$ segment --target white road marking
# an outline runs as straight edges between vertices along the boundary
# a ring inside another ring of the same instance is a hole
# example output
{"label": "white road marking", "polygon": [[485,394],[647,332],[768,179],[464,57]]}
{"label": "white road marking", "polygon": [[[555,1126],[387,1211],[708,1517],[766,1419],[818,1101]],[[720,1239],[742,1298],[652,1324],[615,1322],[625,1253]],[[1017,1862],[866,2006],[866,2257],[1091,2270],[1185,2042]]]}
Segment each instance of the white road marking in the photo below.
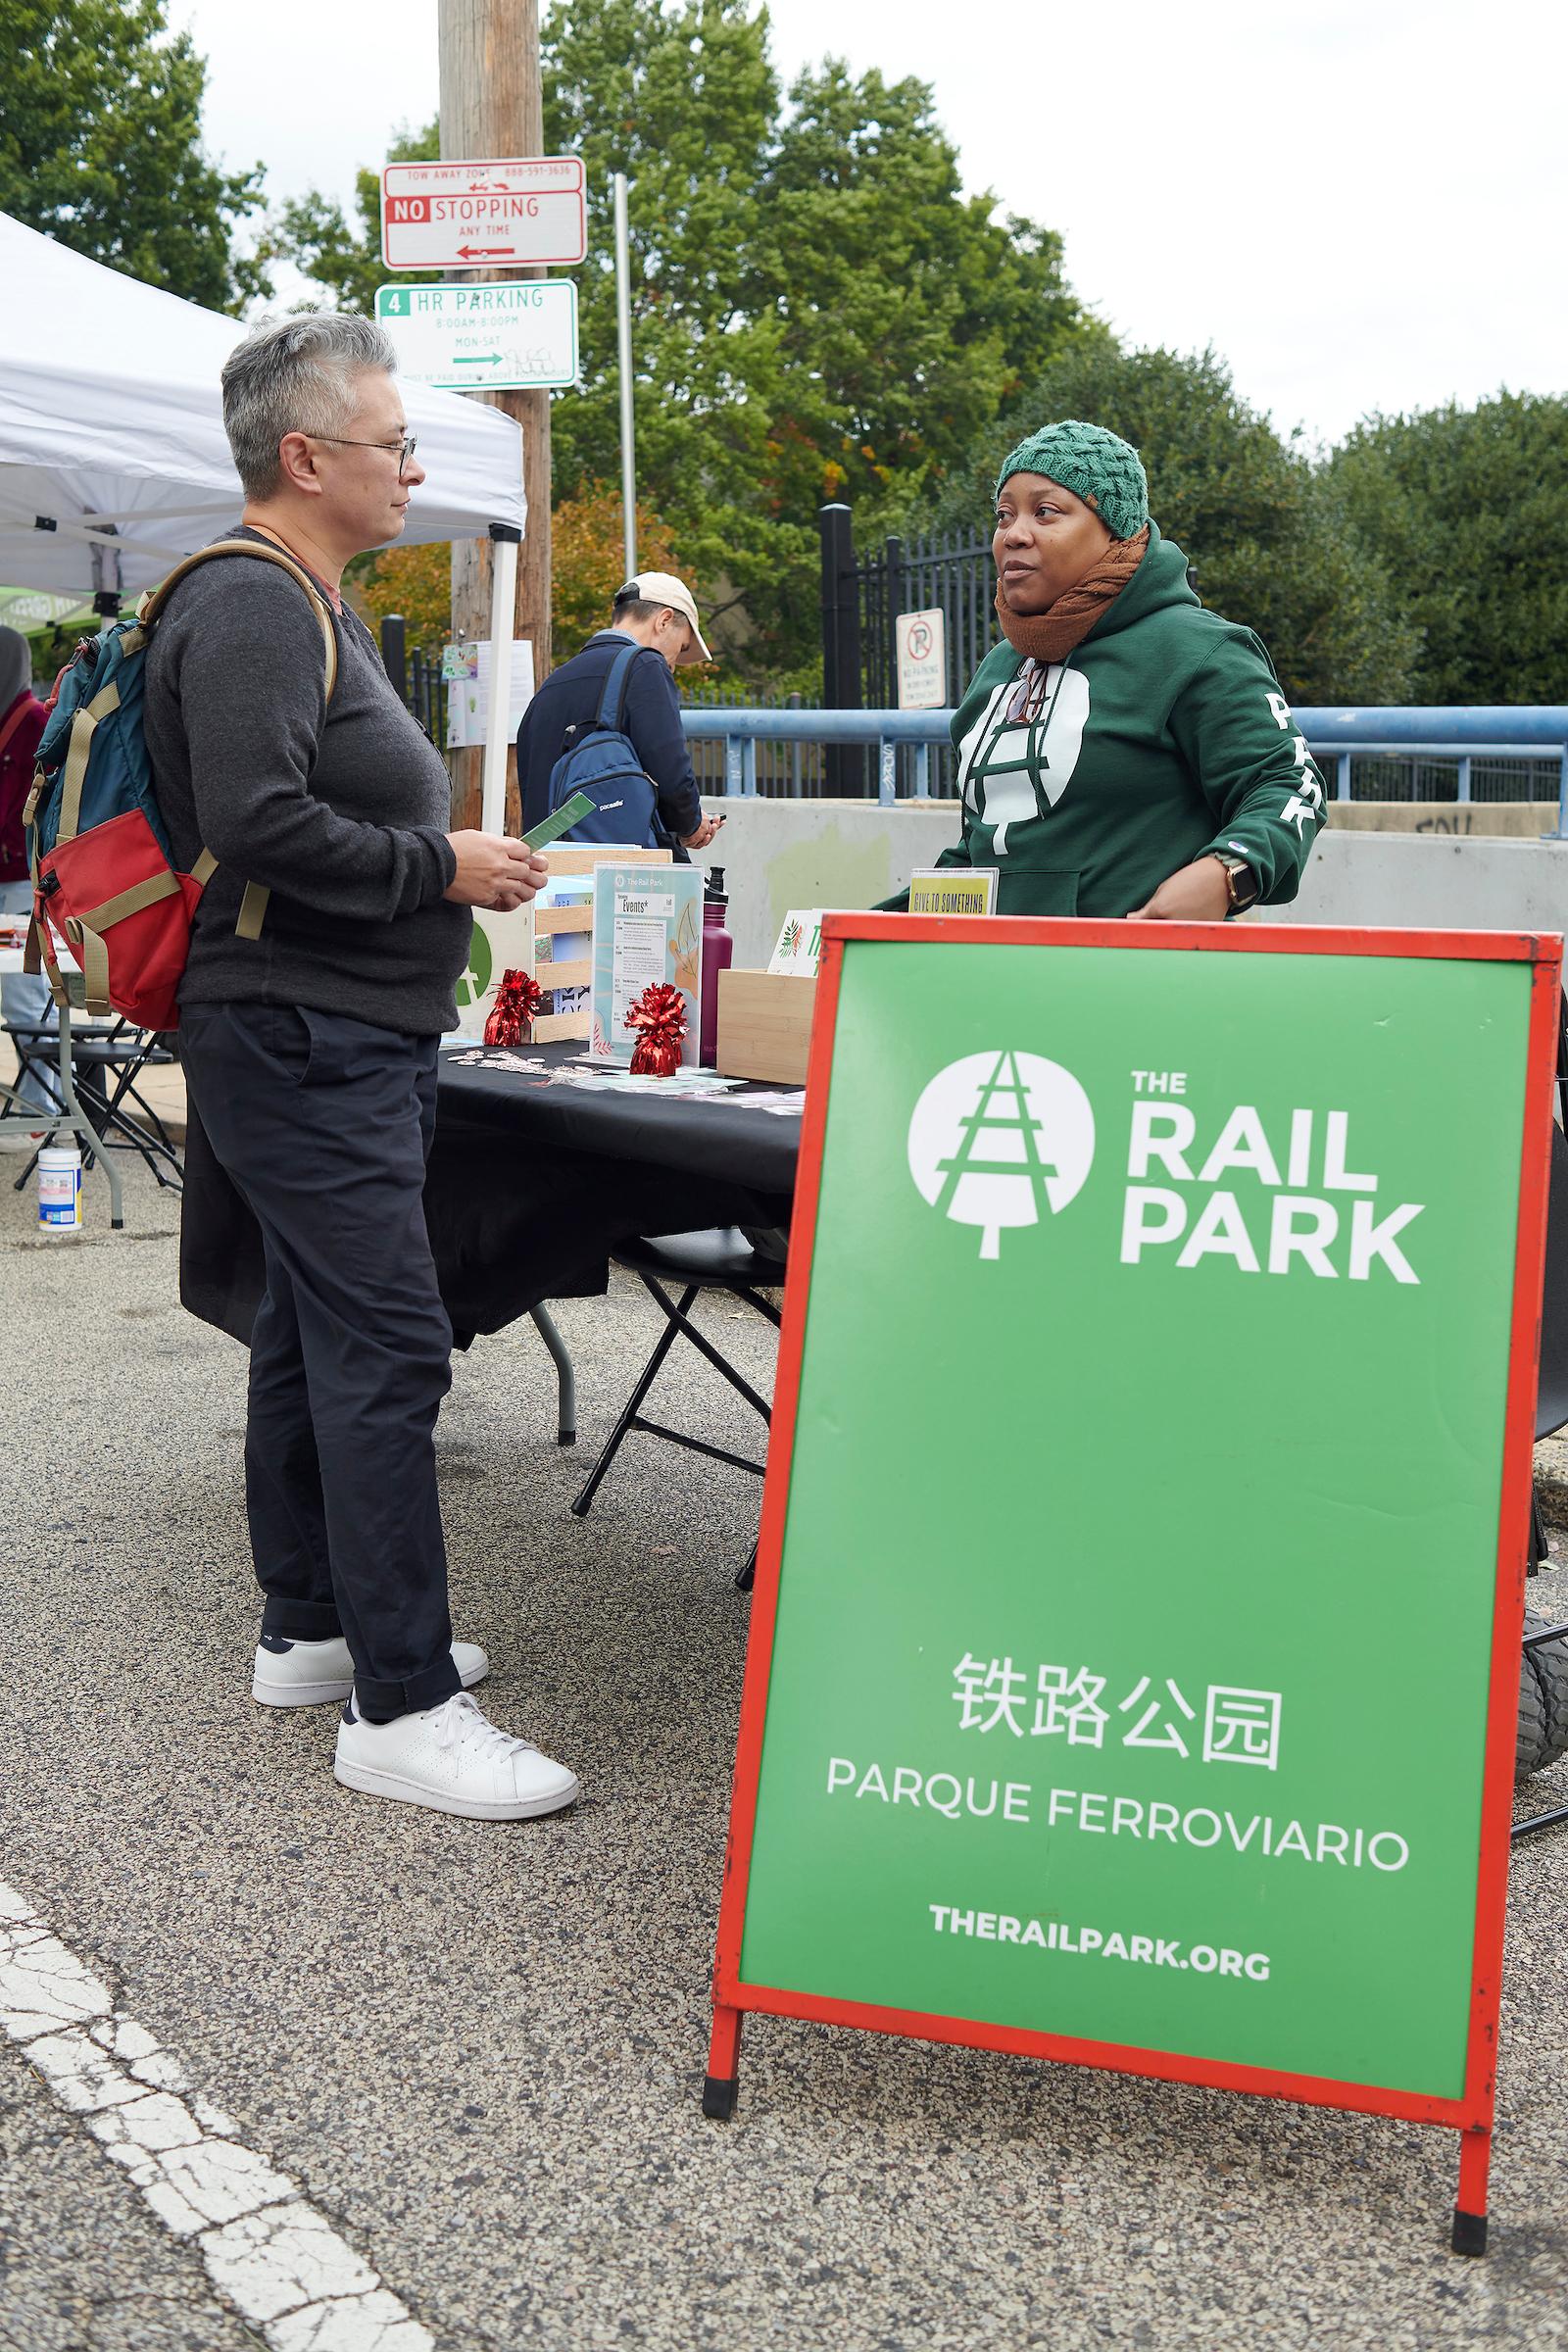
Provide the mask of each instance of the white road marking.
{"label": "white road marking", "polygon": [[170,2232],[195,2242],[216,2289],[280,2352],[436,2352],[435,2339],[289,2180],[241,2143],[235,2124],[191,2089],[179,2063],[145,2028],[115,2007],[108,1987],[59,1940],[22,1895],[0,1882],[0,2024],[66,2109],[80,2116],[111,2158],[122,2167]]}

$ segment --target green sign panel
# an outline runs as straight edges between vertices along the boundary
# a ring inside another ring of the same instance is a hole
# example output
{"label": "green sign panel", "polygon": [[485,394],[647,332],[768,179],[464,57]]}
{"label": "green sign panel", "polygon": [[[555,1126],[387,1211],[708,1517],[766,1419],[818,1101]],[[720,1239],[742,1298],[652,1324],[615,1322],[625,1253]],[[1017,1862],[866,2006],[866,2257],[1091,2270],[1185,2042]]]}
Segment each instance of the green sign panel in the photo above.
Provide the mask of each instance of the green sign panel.
{"label": "green sign panel", "polygon": [[[1050,2035],[1065,2054],[1161,2053],[1190,2078],[1362,2087],[1361,2104],[1464,2100],[1471,2037],[1506,1420],[1531,1413],[1529,1349],[1513,1345],[1535,965],[1515,942],[1479,960],[1427,954],[1191,952],[1030,942],[1085,927],[909,925],[841,945],[833,1026],[815,1209],[793,1246],[808,1261],[787,1323],[716,1999],[921,2031],[1008,2047]],[[1545,1080],[1537,1078],[1533,1160],[1544,1171]],[[1302,949],[1376,936],[1299,932]]]}

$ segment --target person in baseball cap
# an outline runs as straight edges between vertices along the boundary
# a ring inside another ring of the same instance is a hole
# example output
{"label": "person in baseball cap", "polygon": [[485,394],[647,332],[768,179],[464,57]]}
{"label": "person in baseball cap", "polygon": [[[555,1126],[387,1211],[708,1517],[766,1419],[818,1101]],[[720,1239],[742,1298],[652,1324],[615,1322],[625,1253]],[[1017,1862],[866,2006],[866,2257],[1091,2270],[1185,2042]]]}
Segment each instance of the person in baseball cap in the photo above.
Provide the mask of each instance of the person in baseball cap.
{"label": "person in baseball cap", "polygon": [[[711,843],[723,819],[704,812],[683,727],[674,670],[713,659],[704,639],[693,591],[674,574],[649,570],[627,580],[614,594],[610,626],[595,633],[575,656],[551,672],[524,710],[516,740],[523,830],[540,822],[552,809],[552,777],[564,752],[594,726],[612,722],[629,740],[654,794],[642,785],[643,804],[637,811],[623,799],[572,829],[566,839],[627,840],[635,846],[670,846],[677,859]],[[634,653],[629,665],[616,666],[629,639]],[[619,699],[612,720],[604,708],[607,696]],[[647,829],[622,831],[634,814]]]}
{"label": "person in baseball cap", "polygon": [[688,624],[689,636],[685,650],[673,655],[674,665],[710,662],[712,658],[703,638],[695,600],[691,590],[675,575],[663,572],[645,572],[626,582],[616,593],[613,609],[613,626],[622,627],[633,607],[653,608],[647,617],[656,622],[661,610],[679,615]]}

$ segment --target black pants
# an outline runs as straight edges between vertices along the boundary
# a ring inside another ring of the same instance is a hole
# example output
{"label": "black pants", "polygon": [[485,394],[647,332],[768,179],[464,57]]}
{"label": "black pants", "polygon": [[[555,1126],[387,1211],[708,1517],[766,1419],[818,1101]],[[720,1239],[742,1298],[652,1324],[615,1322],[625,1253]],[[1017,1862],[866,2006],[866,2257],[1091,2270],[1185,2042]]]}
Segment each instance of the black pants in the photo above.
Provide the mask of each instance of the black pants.
{"label": "black pants", "polygon": [[424,1219],[422,1187],[435,1117],[436,1040],[406,1037],[346,1016],[253,1003],[183,1008],[178,1037],[191,1097],[216,1155],[255,1214],[263,1235],[268,1288],[253,1328],[245,1460],[249,1525],[257,1577],[265,1595],[263,1631],[295,1640],[345,1636],[353,1659],[359,1711],[375,1722],[435,1705],[461,1688],[454,1663],[432,1431],[450,1381],[451,1327],[439,1294]]}

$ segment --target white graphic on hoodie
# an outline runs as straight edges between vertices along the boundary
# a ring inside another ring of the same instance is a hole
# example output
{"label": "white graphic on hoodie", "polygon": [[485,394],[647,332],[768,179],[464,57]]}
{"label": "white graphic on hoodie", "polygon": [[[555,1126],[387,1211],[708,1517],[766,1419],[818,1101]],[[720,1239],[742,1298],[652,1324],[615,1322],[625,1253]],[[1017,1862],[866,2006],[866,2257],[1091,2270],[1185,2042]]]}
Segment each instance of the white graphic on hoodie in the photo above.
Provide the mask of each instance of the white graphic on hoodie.
{"label": "white graphic on hoodie", "polygon": [[[994,849],[999,856],[1005,856],[1007,827],[1042,814],[1034,778],[1028,765],[1010,765],[1028,759],[1031,730],[1027,725],[1004,723],[1004,710],[1017,686],[1016,675],[1000,683],[960,743],[958,777],[961,799],[978,820],[994,828]],[[1090,711],[1089,680],[1076,668],[1053,663],[1047,671],[1043,708],[1051,714],[1044,730],[1035,732],[1035,749],[1040,764],[1039,784],[1049,806],[1055,807],[1075,771]],[[976,785],[984,786],[984,808],[980,809]]]}

